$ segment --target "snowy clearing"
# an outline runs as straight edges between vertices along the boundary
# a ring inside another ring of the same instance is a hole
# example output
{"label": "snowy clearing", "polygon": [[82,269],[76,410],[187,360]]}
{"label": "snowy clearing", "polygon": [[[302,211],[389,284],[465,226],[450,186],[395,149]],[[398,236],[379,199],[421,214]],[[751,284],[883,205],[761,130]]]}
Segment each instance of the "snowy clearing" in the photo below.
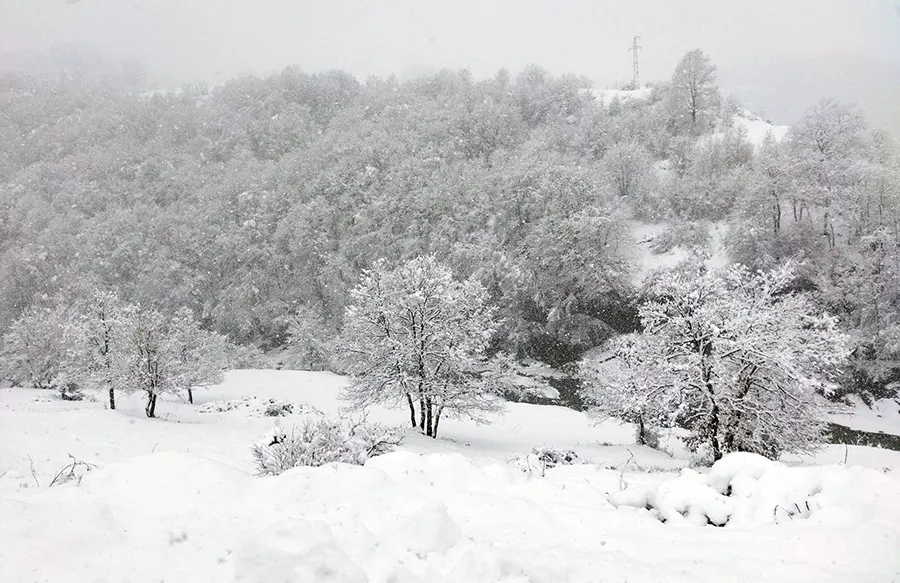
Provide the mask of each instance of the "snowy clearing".
{"label": "snowy clearing", "polygon": [[[194,406],[172,399],[159,402],[159,419],[144,419],[140,400],[122,397],[120,411],[103,410],[103,401],[63,402],[46,393],[22,389],[0,389],[0,581],[261,582],[265,581],[394,582],[795,581],[897,581],[900,576],[900,453],[857,447],[847,449],[847,466],[838,465],[845,453],[844,447],[827,447],[817,458],[776,463],[743,453],[726,457],[711,472],[683,469],[688,460],[632,445],[632,428],[611,422],[594,427],[584,414],[558,407],[510,403],[506,415],[485,426],[447,419],[438,441],[411,433],[399,451],[369,461],[365,466],[335,465],[296,469],[276,477],[254,477],[249,445],[278,423],[286,427],[299,416],[265,417],[254,406],[199,414],[204,404],[239,400],[246,396],[287,401],[336,416],[341,405],[335,396],[346,380],[333,374],[284,371],[232,371],[221,386],[197,392]],[[552,467],[542,476],[520,472],[510,459],[541,446],[574,450],[591,464]],[[47,485],[72,456],[98,466],[76,482],[48,489]],[[406,421],[406,412],[375,409],[368,419],[397,426]],[[725,529],[700,525],[726,521]]]}
{"label": "snowy clearing", "polygon": [[833,421],[857,430],[889,433],[895,435],[900,435],[900,400],[886,398],[875,401],[870,408],[852,394],[849,398],[854,407],[846,412],[835,413],[830,416]]}
{"label": "snowy clearing", "polygon": [[733,118],[736,126],[744,128],[747,132],[747,138],[750,143],[758,147],[763,143],[767,135],[771,133],[773,138],[777,141],[782,140],[788,132],[789,126],[785,125],[776,125],[761,118],[749,110],[741,109]]}
{"label": "snowy clearing", "polygon": [[644,86],[637,89],[595,89],[593,93],[595,97],[601,105],[608,107],[616,98],[623,103],[633,99],[641,100],[645,100],[649,98],[653,91],[652,87]]}

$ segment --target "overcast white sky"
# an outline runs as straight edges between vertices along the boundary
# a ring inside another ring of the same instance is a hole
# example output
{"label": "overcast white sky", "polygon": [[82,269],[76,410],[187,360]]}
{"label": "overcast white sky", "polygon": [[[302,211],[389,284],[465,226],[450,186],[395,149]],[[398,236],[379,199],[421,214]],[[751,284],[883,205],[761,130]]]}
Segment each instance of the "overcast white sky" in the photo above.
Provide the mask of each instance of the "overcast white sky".
{"label": "overcast white sky", "polygon": [[338,67],[359,75],[416,72],[424,68],[467,67],[477,76],[491,75],[502,66],[514,71],[529,63],[538,63],[555,72],[576,72],[605,85],[628,80],[632,72],[628,47],[634,34],[642,36],[642,78],[667,78],[680,56],[690,48],[703,47],[721,68],[785,58],[814,57],[837,52],[900,60],[900,2],[893,0],[318,0],[0,0],[0,52],[48,48],[57,42],[90,41],[120,56],[137,57],[148,65],[151,72],[174,79],[214,82],[244,72],[266,72],[296,63],[309,72]]}

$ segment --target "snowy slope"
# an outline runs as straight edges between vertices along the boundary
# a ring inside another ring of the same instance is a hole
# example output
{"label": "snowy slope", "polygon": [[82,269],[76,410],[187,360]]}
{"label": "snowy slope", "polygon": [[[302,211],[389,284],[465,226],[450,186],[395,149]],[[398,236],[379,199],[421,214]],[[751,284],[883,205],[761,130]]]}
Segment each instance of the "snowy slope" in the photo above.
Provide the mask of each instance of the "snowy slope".
{"label": "snowy slope", "polygon": [[[125,397],[121,411],[105,411],[101,402],[65,403],[26,389],[0,390],[0,527],[0,581],[261,582],[283,581],[347,583],[681,581],[891,581],[900,576],[896,549],[900,547],[900,453],[851,447],[848,460],[871,467],[809,466],[810,460],[792,460],[801,467],[736,458],[710,474],[676,473],[687,461],[631,445],[631,429],[612,422],[594,428],[583,414],[557,407],[511,404],[506,415],[487,427],[447,420],[444,440],[411,436],[402,450],[370,461],[365,467],[339,465],[293,470],[277,477],[253,477],[249,445],[274,423],[244,410],[199,414],[199,407],[168,399],[158,406],[163,419],[142,419],[141,402]],[[345,379],[331,374],[282,371],[233,371],[222,385],[198,394],[199,403],[236,399],[245,395],[286,399],[334,414],[341,408],[336,396]],[[550,469],[544,477],[524,474],[507,461],[535,444],[571,448],[599,463]],[[36,488],[26,456],[33,458],[35,476],[44,487],[69,454],[99,465],[80,482],[52,488]],[[703,527],[677,517],[687,518],[717,512],[736,517],[726,528]],[[673,517],[666,525],[645,510],[622,502],[643,497]],[[377,409],[369,418],[398,424],[405,420],[405,412]],[[772,511],[773,504],[803,508],[795,517]],[[723,483],[732,484],[741,497],[722,498]],[[843,447],[824,450],[821,459],[843,455]]]}
{"label": "snowy slope", "polygon": [[788,132],[789,126],[783,125],[776,125],[761,118],[747,109],[741,109],[733,119],[735,126],[744,128],[747,132],[747,137],[750,143],[756,146],[762,144],[767,135],[771,133],[775,140],[779,141],[783,139]]}
{"label": "snowy slope", "polygon": [[593,93],[598,102],[604,106],[609,106],[612,101],[617,99],[623,102],[636,99],[641,100],[649,98],[652,92],[652,88],[645,86],[635,90],[617,89],[595,89]]}
{"label": "snowy slope", "polygon": [[831,419],[835,422],[857,430],[872,432],[882,432],[900,436],[900,399],[882,399],[875,402],[871,408],[851,394],[850,398],[855,404],[849,411],[832,414]]}
{"label": "snowy slope", "polygon": [[[660,236],[667,227],[667,223],[656,223],[656,224],[633,222],[629,229],[632,244],[626,251],[629,264],[633,266],[631,273],[631,283],[639,287],[653,271],[671,269],[689,257],[691,250],[678,246],[663,253],[658,253],[653,250],[654,239]],[[728,224],[723,221],[704,225],[709,235],[709,240],[704,251],[706,255],[705,264],[711,270],[721,269],[728,266],[730,262],[724,241],[728,231]]]}

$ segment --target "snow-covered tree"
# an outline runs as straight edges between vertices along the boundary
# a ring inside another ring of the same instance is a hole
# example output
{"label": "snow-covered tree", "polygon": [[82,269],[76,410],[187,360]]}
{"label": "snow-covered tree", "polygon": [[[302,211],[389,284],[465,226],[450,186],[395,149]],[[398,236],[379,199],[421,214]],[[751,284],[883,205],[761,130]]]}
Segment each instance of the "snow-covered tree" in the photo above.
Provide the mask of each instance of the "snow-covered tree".
{"label": "snow-covered tree", "polygon": [[831,249],[836,244],[836,230],[842,227],[849,209],[861,195],[860,184],[864,179],[865,120],[856,106],[841,103],[831,99],[825,99],[807,111],[801,119],[791,128],[787,137],[795,176],[794,186],[797,192],[794,212],[798,220],[802,220],[806,210],[808,220],[813,220],[822,224],[822,234]]}
{"label": "snow-covered tree", "polygon": [[174,383],[175,373],[175,360],[171,344],[166,336],[165,321],[159,312],[151,308],[131,306],[125,316],[127,324],[120,330],[122,350],[117,368],[119,386],[126,392],[142,391],[147,399],[145,410],[147,417],[154,417],[158,396],[165,392],[175,392],[179,387]]}
{"label": "snow-covered tree", "polygon": [[328,325],[319,313],[307,306],[301,306],[287,317],[287,336],[288,340],[287,353],[288,364],[293,368],[298,368],[302,370],[323,370],[327,368],[330,356],[329,342],[334,339],[328,337],[329,333]]}
{"label": "snow-covered tree", "polygon": [[221,382],[223,378],[223,371],[227,366],[227,339],[219,333],[203,330],[188,308],[180,308],[169,323],[168,335],[175,353],[177,373],[175,383],[183,390],[187,391],[189,403],[193,404],[193,389]]}
{"label": "snow-covered tree", "polygon": [[695,449],[705,449],[713,461],[732,451],[750,451],[776,458],[783,452],[807,452],[816,446],[825,422],[816,394],[827,390],[847,355],[847,337],[837,329],[836,318],[818,313],[806,295],[789,292],[796,266],[791,264],[766,272],[751,273],[739,265],[720,274],[675,272],[661,276],[652,287],[653,299],[639,310],[643,326],[641,356],[651,367],[634,367],[636,373],[627,376],[631,394],[643,394],[655,410],[661,400],[670,412],[668,422],[686,427],[694,432],[689,444]]}
{"label": "snow-covered tree", "polygon": [[225,362],[225,344],[221,336],[202,332],[188,312],[182,311],[172,320],[167,320],[155,309],[138,306],[127,309],[123,320],[125,324],[121,330],[121,351],[117,366],[118,384],[126,392],[142,391],[148,400],[144,411],[148,417],[154,418],[158,396],[164,393],[172,393],[220,381]]}
{"label": "snow-covered tree", "polygon": [[645,149],[633,141],[621,144],[616,144],[606,151],[603,158],[604,167],[610,184],[615,192],[620,196],[632,199],[634,205],[638,208],[646,205],[646,198],[653,185],[654,174],[653,161]]}
{"label": "snow-covered tree", "polygon": [[78,361],[76,348],[80,332],[73,311],[62,305],[50,306],[33,306],[24,312],[12,325],[4,336],[0,362],[4,375],[16,383],[27,383],[37,389],[59,389],[65,398],[70,384],[78,382],[82,364]]}
{"label": "snow-covered tree", "polygon": [[432,255],[413,259],[392,270],[384,261],[377,261],[370,270],[365,271],[361,282],[351,293],[351,304],[346,311],[339,349],[348,357],[348,365],[355,379],[344,395],[353,408],[363,409],[378,402],[393,405],[408,404],[411,426],[417,426],[429,436],[436,437],[441,418],[445,415],[465,416],[481,421],[485,413],[498,411],[500,406],[488,376],[480,374],[484,366],[481,358],[497,327],[493,309],[486,305],[487,290],[474,279],[457,281],[450,270],[437,262]]}
{"label": "snow-covered tree", "polygon": [[676,67],[671,80],[670,91],[671,106],[676,125],[685,127],[692,133],[699,133],[711,127],[720,106],[721,98],[716,82],[716,68],[705,53],[698,48],[686,53]]}
{"label": "snow-covered tree", "polygon": [[81,372],[81,380],[83,384],[107,391],[110,410],[116,408],[115,393],[118,376],[117,368],[122,336],[119,332],[125,324],[123,318],[126,312],[126,305],[115,292],[94,290],[83,303],[80,315],[80,333],[77,350],[82,363]]}
{"label": "snow-covered tree", "polygon": [[598,356],[584,360],[579,366],[579,376],[584,382],[586,389],[583,393],[583,399],[589,405],[591,413],[601,419],[612,417],[636,425],[636,443],[646,445],[648,431],[652,426],[668,426],[669,413],[664,400],[666,384],[662,382],[666,377],[656,361],[652,358],[653,348],[647,345],[649,338],[637,333],[630,333],[611,338],[604,346],[605,350]]}

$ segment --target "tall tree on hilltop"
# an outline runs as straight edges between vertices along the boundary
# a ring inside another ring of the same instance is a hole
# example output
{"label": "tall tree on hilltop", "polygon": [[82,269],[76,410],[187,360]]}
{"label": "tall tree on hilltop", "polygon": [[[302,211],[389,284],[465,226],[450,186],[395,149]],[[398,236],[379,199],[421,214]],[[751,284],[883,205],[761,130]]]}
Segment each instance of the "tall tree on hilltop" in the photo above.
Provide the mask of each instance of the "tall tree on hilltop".
{"label": "tall tree on hilltop", "polygon": [[698,48],[686,53],[676,67],[671,80],[671,89],[670,93],[676,125],[685,127],[693,134],[699,134],[712,126],[721,101],[721,97],[716,82],[716,68],[705,53]]}

